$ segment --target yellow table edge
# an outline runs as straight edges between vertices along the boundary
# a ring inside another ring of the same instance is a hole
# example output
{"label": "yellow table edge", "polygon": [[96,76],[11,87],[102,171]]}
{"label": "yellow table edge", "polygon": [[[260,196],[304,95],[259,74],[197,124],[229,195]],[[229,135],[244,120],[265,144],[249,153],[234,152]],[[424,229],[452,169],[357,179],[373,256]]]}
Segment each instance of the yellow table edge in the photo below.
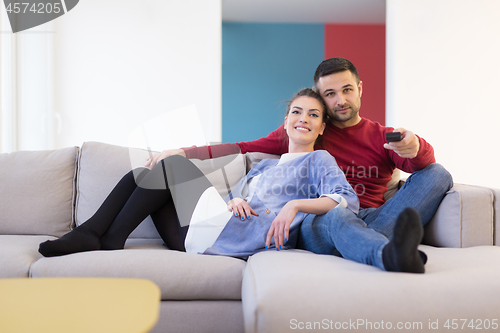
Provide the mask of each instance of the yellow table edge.
{"label": "yellow table edge", "polygon": [[149,332],[158,321],[161,296],[160,288],[150,280],[125,278],[20,278],[16,279],[0,279],[0,332],[8,332],[13,333],[34,331],[38,332],[109,333],[142,333]]}

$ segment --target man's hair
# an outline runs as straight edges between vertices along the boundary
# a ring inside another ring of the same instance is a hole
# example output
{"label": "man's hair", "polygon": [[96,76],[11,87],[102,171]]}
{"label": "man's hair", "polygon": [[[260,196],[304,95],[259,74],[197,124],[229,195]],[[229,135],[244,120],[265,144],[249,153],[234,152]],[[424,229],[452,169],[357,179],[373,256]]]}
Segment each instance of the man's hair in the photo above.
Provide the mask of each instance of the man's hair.
{"label": "man's hair", "polygon": [[326,76],[337,73],[345,71],[350,71],[356,78],[358,84],[360,81],[359,75],[357,70],[355,66],[348,60],[344,58],[335,57],[335,58],[326,59],[318,66],[314,75],[314,84],[317,89],[317,84],[320,78]]}

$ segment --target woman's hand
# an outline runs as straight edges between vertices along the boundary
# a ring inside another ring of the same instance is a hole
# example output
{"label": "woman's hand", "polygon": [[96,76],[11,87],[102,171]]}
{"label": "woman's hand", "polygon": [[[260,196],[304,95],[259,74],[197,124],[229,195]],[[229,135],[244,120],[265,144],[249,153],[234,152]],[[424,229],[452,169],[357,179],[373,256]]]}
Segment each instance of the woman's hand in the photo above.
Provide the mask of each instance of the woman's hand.
{"label": "woman's hand", "polygon": [[258,216],[259,216],[248,204],[246,201],[240,198],[235,198],[230,201],[227,203],[228,210],[233,212],[234,216],[240,216],[243,221],[246,217],[251,220],[251,215]]}
{"label": "woman's hand", "polygon": [[180,149],[171,149],[169,150],[165,150],[160,153],[158,153],[154,154],[147,159],[147,161],[144,166],[149,168],[150,169],[151,169],[160,161],[171,155],[180,155],[186,157],[184,150]]}
{"label": "woman's hand", "polygon": [[292,200],[287,203],[281,210],[280,212],[273,221],[266,238],[266,248],[269,248],[271,243],[272,238],[274,237],[275,245],[278,251],[285,244],[289,237],[289,230],[290,226],[299,210],[298,209],[297,200]]}

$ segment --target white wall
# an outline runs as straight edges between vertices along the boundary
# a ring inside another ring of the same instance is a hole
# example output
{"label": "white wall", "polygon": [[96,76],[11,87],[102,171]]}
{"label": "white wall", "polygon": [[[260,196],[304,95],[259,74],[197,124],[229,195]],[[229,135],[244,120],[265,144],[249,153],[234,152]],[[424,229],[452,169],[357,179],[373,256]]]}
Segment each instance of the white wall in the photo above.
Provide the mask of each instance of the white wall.
{"label": "white wall", "polygon": [[499,153],[500,137],[500,42],[498,35],[500,28],[500,0],[387,0],[387,125],[407,128],[422,136],[434,146],[437,160],[449,170],[457,183],[467,183],[500,188],[500,157]]}
{"label": "white wall", "polygon": [[130,144],[129,137],[134,129],[155,117],[167,114],[171,124],[160,124],[154,133],[165,132],[161,143],[147,143],[157,149],[176,147],[180,145],[207,143],[189,139],[190,135],[182,142],[173,141],[173,137],[167,135],[175,130],[180,134],[192,131],[193,115],[183,112],[170,112],[191,105],[196,105],[207,141],[221,141],[221,0],[147,0],[143,1],[121,0],[87,0],[79,2],[73,10],[54,21],[54,113],[56,117],[54,128],[54,148],[78,145],[91,140],[126,146]]}

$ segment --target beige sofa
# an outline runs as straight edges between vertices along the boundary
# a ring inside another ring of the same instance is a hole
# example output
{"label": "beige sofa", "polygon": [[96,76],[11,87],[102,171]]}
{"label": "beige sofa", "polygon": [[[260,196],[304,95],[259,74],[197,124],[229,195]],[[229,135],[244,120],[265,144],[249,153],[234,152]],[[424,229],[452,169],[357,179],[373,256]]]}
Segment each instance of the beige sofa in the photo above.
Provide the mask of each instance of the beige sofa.
{"label": "beige sofa", "polygon": [[[159,322],[152,332],[257,332],[318,331],[350,328],[362,331],[389,330],[416,325],[419,330],[447,331],[458,325],[461,331],[472,331],[469,320],[474,320],[473,325],[494,328],[500,319],[500,247],[500,234],[495,232],[499,226],[497,190],[458,184],[447,194],[434,218],[426,228],[425,245],[420,246],[429,256],[425,275],[391,273],[336,257],[317,255],[300,250],[263,252],[253,256],[246,262],[235,258],[189,254],[168,250],[163,245],[149,217],[130,235],[125,250],[89,252],[44,259],[37,251],[40,242],[59,237],[90,217],[122,175],[132,168],[142,165],[148,154],[146,150],[132,149],[89,141],[81,146],[52,151],[20,152],[0,155],[0,278],[79,277],[125,277],[146,278],[156,283],[162,292]],[[266,155],[260,154],[247,154],[206,161],[195,161],[222,194],[227,193],[226,176],[230,186],[234,185],[252,165]],[[460,319],[468,319],[465,327]]]}

